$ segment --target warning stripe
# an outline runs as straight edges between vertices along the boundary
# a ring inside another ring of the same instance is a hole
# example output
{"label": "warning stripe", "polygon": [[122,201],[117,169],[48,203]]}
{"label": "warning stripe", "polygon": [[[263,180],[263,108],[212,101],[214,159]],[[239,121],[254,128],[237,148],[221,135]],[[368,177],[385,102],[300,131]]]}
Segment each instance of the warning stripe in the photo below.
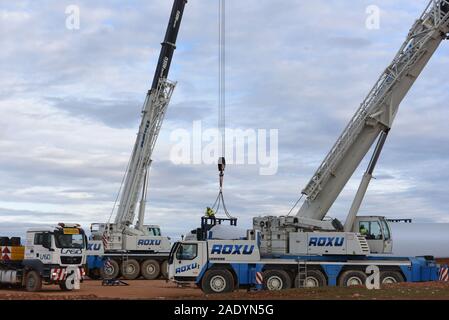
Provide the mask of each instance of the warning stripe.
{"label": "warning stripe", "polygon": [[61,268],[56,268],[51,270],[51,275],[52,273],[51,279],[55,281],[60,281],[65,279],[66,275],[65,269]]}
{"label": "warning stripe", "polygon": [[5,246],[1,247],[0,248],[0,260],[6,261],[10,261],[12,258],[11,251],[11,247]]}
{"label": "warning stripe", "polygon": [[58,278],[56,279],[60,280],[63,280],[65,275],[65,269],[59,269],[58,272]]}
{"label": "warning stripe", "polygon": [[256,283],[258,284],[262,284],[263,282],[263,276],[261,272],[256,272]]}
{"label": "warning stripe", "polygon": [[111,261],[112,260],[108,257],[105,262],[104,265],[105,268],[111,268],[112,266]]}
{"label": "warning stripe", "polygon": [[440,268],[439,276],[439,280],[448,282],[449,280],[449,268],[446,266],[444,266]]}
{"label": "warning stripe", "polygon": [[102,236],[102,240],[104,248],[107,248],[108,246],[108,241],[109,243],[108,239],[108,235],[107,237],[106,232],[104,232]]}

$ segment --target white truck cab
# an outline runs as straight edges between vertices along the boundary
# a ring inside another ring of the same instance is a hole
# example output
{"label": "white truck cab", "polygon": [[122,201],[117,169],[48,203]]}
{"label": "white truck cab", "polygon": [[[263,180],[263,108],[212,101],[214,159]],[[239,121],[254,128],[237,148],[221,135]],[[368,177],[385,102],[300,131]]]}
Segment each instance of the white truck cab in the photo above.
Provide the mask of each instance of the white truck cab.
{"label": "white truck cab", "polygon": [[2,256],[0,260],[0,284],[20,285],[24,287],[29,291],[40,291],[43,284],[54,284],[59,285],[62,290],[68,290],[79,289],[85,272],[87,241],[84,231],[78,224],[59,223],[56,227],[46,227],[32,228],[27,231],[26,236],[25,246],[22,246],[18,238],[13,238],[1,237],[2,241],[1,246],[2,252],[9,252],[9,255]]}
{"label": "white truck cab", "polygon": [[370,252],[373,254],[391,254],[393,249],[393,242],[390,227],[385,217],[377,216],[359,216],[356,217],[352,232],[359,233],[364,236],[369,246]]}

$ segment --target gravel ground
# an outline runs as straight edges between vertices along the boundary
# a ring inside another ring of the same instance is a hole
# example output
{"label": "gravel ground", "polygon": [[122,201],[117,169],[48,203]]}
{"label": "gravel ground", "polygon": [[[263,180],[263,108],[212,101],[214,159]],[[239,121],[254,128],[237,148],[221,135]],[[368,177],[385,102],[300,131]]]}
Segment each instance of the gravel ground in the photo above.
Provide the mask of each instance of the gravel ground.
{"label": "gravel ground", "polygon": [[127,299],[217,299],[232,300],[236,299],[249,300],[273,300],[277,299],[288,300],[304,300],[335,299],[340,300],[344,299],[357,300],[407,300],[411,299],[422,300],[432,299],[449,300],[449,283],[436,282],[420,283],[407,283],[391,285],[380,290],[368,290],[362,287],[344,288],[294,289],[281,292],[251,292],[241,291],[230,294],[205,296],[199,289],[191,287],[182,288],[162,280],[152,281],[139,280],[127,282],[130,286],[102,286],[100,281],[83,281],[81,290],[72,292],[61,292],[57,286],[45,286],[43,292],[35,293],[30,293],[14,288],[1,288],[0,293],[0,300],[94,300]]}

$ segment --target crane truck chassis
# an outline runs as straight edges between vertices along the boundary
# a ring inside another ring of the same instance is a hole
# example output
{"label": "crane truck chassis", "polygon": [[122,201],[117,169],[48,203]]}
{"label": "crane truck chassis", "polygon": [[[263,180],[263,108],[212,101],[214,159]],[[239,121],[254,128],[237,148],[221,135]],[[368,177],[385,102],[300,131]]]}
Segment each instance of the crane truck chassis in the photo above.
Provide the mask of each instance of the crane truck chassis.
{"label": "crane truck chassis", "polygon": [[89,240],[87,246],[88,250],[87,257],[87,275],[92,279],[114,279],[122,276],[126,279],[133,280],[141,276],[145,279],[149,280],[153,280],[161,277],[168,278],[168,260],[170,244],[165,245],[165,251],[160,251],[161,241],[157,238],[152,239],[139,240],[144,248],[139,250],[105,251],[104,241]]}
{"label": "crane truck chassis", "polygon": [[[248,230],[246,238],[237,240],[213,240],[210,233],[211,225],[205,229],[203,224],[205,238],[199,233],[198,240],[191,240],[175,243],[170,253],[169,260],[169,280],[178,283],[194,283],[206,293],[227,293],[239,288],[253,289],[282,290],[292,288],[312,287],[365,285],[367,277],[365,270],[370,266],[377,266],[380,271],[380,283],[385,284],[404,282],[437,281],[439,268],[432,257],[400,257],[381,255],[329,255],[315,254],[299,255],[261,254],[261,233],[256,230]],[[344,241],[318,234],[314,237],[309,239],[309,246],[322,248],[345,245]],[[217,223],[222,224],[225,219],[217,219],[213,222],[212,227]]]}
{"label": "crane truck chassis", "polygon": [[61,223],[55,227],[32,228],[27,231],[25,247],[21,245],[21,239],[17,237],[0,237],[0,244],[1,253],[0,262],[0,286],[4,286],[8,285],[24,287],[28,292],[36,292],[41,290],[43,284],[52,285],[59,285],[62,290],[67,291],[80,289],[80,284],[85,274],[85,267],[86,257],[85,253],[87,240],[83,230],[76,224],[67,224]]}

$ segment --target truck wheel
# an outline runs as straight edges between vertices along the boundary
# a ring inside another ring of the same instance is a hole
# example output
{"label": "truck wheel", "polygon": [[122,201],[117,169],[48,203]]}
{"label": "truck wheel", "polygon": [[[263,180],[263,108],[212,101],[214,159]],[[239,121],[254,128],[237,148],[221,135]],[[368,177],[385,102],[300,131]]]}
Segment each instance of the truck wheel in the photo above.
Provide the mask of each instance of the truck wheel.
{"label": "truck wheel", "polygon": [[148,280],[153,280],[158,278],[160,274],[161,268],[157,260],[145,260],[141,265],[141,272],[143,277]]}
{"label": "truck wheel", "polygon": [[211,269],[206,272],[201,282],[201,287],[204,293],[208,294],[212,294],[227,293],[234,291],[234,278],[231,272],[225,269]]}
{"label": "truck wheel", "polygon": [[340,277],[339,281],[339,285],[343,287],[358,286],[364,286],[366,282],[367,276],[364,272],[356,270],[348,270],[350,271],[345,271]]}
{"label": "truck wheel", "polygon": [[28,292],[37,292],[41,290],[42,288],[42,279],[39,273],[35,271],[30,271],[26,274],[25,283],[25,287]]}
{"label": "truck wheel", "polygon": [[317,270],[311,270],[307,271],[307,276],[304,282],[300,280],[304,280],[304,277],[300,277],[299,273],[295,278],[295,288],[310,288],[323,287],[327,285],[326,277],[324,275],[321,271]]}
{"label": "truck wheel", "polygon": [[101,277],[99,269],[94,269],[96,270],[89,270],[88,275],[88,277],[92,280],[97,280],[101,279]]}
{"label": "truck wheel", "polygon": [[380,277],[381,284],[391,284],[398,283],[406,281],[400,272],[392,271],[381,271],[380,276]]}
{"label": "truck wheel", "polygon": [[105,263],[103,267],[101,268],[100,272],[102,279],[116,279],[119,275],[120,271],[119,268],[119,264],[114,260],[110,260],[106,263]]}
{"label": "truck wheel", "polygon": [[282,270],[269,270],[264,272],[263,277],[263,282],[264,288],[265,290],[274,291],[289,289],[292,287],[292,283],[291,279],[289,275],[286,271]]}
{"label": "truck wheel", "polygon": [[138,278],[140,274],[140,265],[136,260],[132,259],[125,261],[122,264],[121,272],[123,277],[128,280],[134,280]]}
{"label": "truck wheel", "polygon": [[161,265],[161,275],[163,279],[168,279],[168,261],[166,260],[164,260]]}

